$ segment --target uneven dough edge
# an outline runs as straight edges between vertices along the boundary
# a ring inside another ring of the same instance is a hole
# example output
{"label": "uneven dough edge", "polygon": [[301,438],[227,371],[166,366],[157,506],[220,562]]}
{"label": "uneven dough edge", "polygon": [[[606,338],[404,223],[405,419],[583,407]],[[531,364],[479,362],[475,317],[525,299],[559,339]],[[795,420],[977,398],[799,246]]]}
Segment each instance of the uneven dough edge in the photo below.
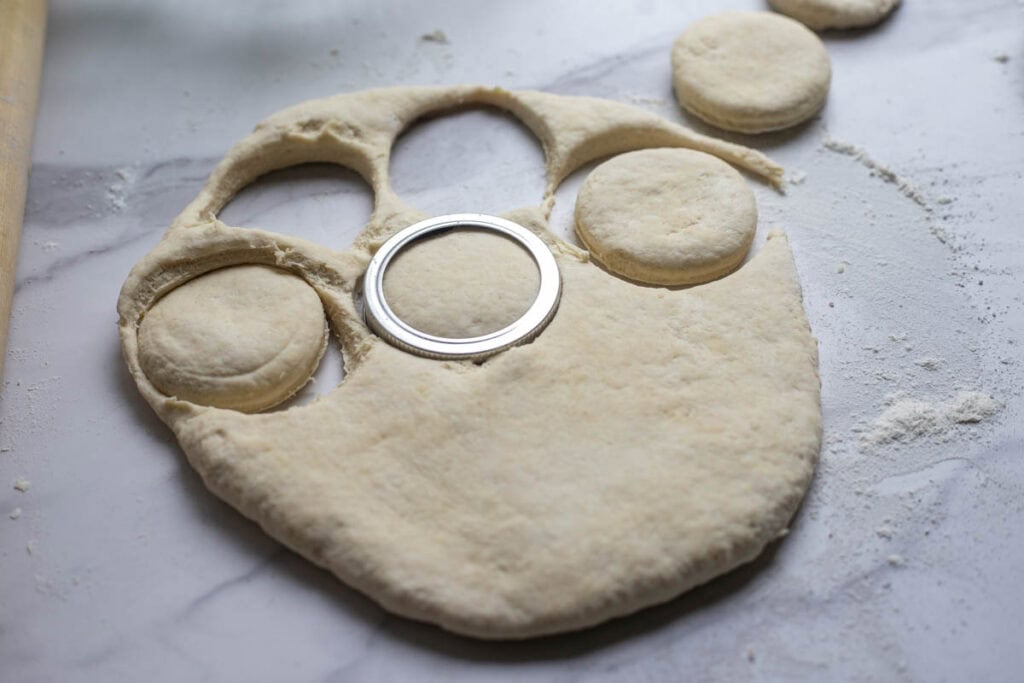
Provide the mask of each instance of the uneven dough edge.
{"label": "uneven dough edge", "polygon": [[499,107],[521,120],[540,140],[545,152],[548,180],[547,201],[564,178],[581,165],[603,156],[635,149],[655,147],[684,147],[712,154],[781,188],[784,184],[782,168],[756,150],[701,134],[630,105],[600,98],[555,95],[537,91],[512,91],[486,86],[419,86],[375,89],[307,101],[274,114],[258,124],[252,133],[235,144],[214,170],[200,194],[177,216],[168,233],[212,220],[237,191],[261,175],[285,167],[308,162],[338,163],[357,171],[375,191],[375,206],[371,226],[357,241],[357,246],[371,247],[384,241],[380,229],[408,221],[408,209],[392,191],[388,178],[389,154],[378,151],[389,148],[396,138],[419,118],[449,109],[474,105]]}

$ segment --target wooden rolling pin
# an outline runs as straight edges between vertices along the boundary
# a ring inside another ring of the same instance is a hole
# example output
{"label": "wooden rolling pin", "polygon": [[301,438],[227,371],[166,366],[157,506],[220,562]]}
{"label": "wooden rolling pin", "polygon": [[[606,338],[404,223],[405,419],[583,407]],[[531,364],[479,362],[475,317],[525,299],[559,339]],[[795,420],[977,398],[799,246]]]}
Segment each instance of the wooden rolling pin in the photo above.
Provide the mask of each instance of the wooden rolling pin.
{"label": "wooden rolling pin", "polygon": [[30,161],[31,141],[40,81],[46,20],[46,0],[0,0],[0,378],[2,375],[15,274],[16,261],[24,211]]}

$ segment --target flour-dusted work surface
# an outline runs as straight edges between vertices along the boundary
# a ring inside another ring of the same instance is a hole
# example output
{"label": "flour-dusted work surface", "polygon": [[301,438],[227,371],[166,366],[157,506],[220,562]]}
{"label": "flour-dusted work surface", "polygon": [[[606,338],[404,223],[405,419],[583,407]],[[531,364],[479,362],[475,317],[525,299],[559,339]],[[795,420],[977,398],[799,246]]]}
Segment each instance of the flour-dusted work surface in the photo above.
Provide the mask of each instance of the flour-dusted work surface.
{"label": "flour-dusted work surface", "polygon": [[[119,356],[114,303],[128,268],[151,248],[229,146],[264,116],[296,101],[381,85],[483,83],[604,97],[634,104],[705,133],[716,131],[679,113],[671,88],[670,44],[691,21],[721,9],[762,9],[760,2],[632,2],[605,9],[586,3],[445,4],[443,14],[415,3],[336,3],[252,10],[250,3],[176,3],[174,8],[124,3],[53,3],[0,418],[0,654],[5,680],[523,680],[1013,680],[1023,666],[1024,596],[1017,585],[1024,554],[1024,365],[1020,217],[1024,212],[1024,55],[1020,33],[1024,9],[1017,0],[907,2],[875,30],[823,35],[833,66],[832,88],[824,112],[798,129],[762,137],[720,135],[761,150],[786,167],[791,184],[785,197],[753,180],[760,217],[754,252],[773,226],[785,228],[795,255],[810,323],[820,345],[825,441],[816,479],[787,536],[753,563],[662,606],[577,634],[519,643],[480,643],[394,617],[283,548],[206,491],[133,385]],[[424,212],[501,211],[533,203],[543,191],[543,158],[534,137],[513,120],[484,109],[425,121],[399,141],[392,167],[395,188]],[[345,248],[370,214],[370,190],[350,172],[317,165],[278,173],[241,194],[224,218]],[[552,226],[570,236],[573,203],[586,169],[560,187]],[[309,401],[341,379],[325,361],[316,380],[293,401]]]}

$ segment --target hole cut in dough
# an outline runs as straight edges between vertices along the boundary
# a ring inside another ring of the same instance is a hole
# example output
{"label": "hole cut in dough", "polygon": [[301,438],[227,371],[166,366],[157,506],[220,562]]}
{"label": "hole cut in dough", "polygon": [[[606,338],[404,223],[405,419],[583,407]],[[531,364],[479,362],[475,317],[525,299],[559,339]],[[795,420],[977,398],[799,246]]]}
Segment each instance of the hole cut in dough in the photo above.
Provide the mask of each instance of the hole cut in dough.
{"label": "hole cut in dough", "polygon": [[754,194],[740,174],[725,162],[704,153],[682,149],[652,149],[623,154],[603,163],[589,175],[578,196],[576,207],[576,231],[593,257],[612,272],[645,283],[665,285],[686,285],[706,282],[728,273],[740,264],[748,251],[756,231],[757,211]]}
{"label": "hole cut in dough", "polygon": [[396,254],[384,275],[384,296],[393,312],[407,324],[423,332],[441,337],[456,338],[475,337],[499,330],[514,322],[526,312],[536,297],[540,281],[538,270],[530,254],[515,241],[488,231],[469,229],[457,229],[418,240]]}
{"label": "hole cut in dough", "polygon": [[218,212],[218,218],[229,225],[263,229],[296,236],[338,249],[348,247],[370,218],[374,203],[373,191],[362,177],[354,171],[338,164],[322,163],[306,163],[266,173],[242,189]]}
{"label": "hole cut in dough", "polygon": [[512,209],[536,205],[544,196],[546,184],[544,151],[537,137],[521,120],[508,111],[492,107],[473,107],[453,111],[443,110],[416,121],[399,136],[393,147],[389,171],[393,189],[408,202],[429,215],[474,212],[499,215]]}
{"label": "hole cut in dough", "polygon": [[675,94],[680,105],[695,116],[723,129],[745,133],[758,133],[784,129],[808,120],[821,109],[827,96],[831,77],[830,59],[819,37],[797,21],[769,12],[727,12],[700,19],[678,37],[672,51]]}
{"label": "hole cut in dough", "polygon": [[816,30],[861,28],[875,25],[887,17],[899,4],[901,0],[769,0],[769,4],[777,11],[789,16]]}
{"label": "hole cut in dough", "polygon": [[282,270],[262,265],[242,265],[215,270],[187,282],[157,301],[139,324],[139,362],[150,381],[165,394],[204,405],[250,412],[270,408],[291,396],[312,377],[326,346],[328,331],[324,310],[316,291],[300,278]]}

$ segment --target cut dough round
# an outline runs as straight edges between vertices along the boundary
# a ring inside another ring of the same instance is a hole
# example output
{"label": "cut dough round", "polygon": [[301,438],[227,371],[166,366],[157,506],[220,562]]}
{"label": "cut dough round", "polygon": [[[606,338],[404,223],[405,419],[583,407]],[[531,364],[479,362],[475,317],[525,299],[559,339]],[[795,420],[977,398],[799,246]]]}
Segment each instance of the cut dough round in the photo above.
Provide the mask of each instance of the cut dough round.
{"label": "cut dough round", "polygon": [[[514,322],[524,314],[535,299],[539,285],[539,275],[535,264],[528,252],[512,240],[482,230],[456,230],[416,241],[397,254],[389,265],[384,278],[384,293],[388,304],[397,316],[410,326],[432,335],[451,338],[475,337],[499,330]],[[450,282],[450,273],[459,273],[457,282]]]}
{"label": "cut dough round", "polygon": [[698,284],[719,277],[737,267],[748,251],[756,230],[757,210],[753,192],[738,172],[726,163],[704,153],[682,149],[652,149],[624,154],[602,164],[588,176],[578,195],[575,214],[577,234],[596,259],[611,271],[641,282],[666,285]]}
{"label": "cut dough round", "polygon": [[811,31],[797,21],[769,12],[729,12],[707,17],[693,24],[675,42],[672,53],[675,91],[680,105],[703,120],[724,129],[747,133],[759,133],[787,128],[811,118],[824,104],[829,88],[831,73],[829,57],[821,40]]}
{"label": "cut dough round", "polygon": [[268,266],[248,265],[224,268],[200,276],[171,291],[152,306],[139,325],[139,362],[151,382],[165,394],[204,405],[247,411],[266,409],[291,396],[311,378],[325,349],[327,338],[326,318],[318,295],[302,278]]}
{"label": "cut dough round", "polygon": [[900,0],[769,0],[769,4],[776,10],[789,16],[816,30],[861,28],[877,24],[889,15],[899,4]]}

